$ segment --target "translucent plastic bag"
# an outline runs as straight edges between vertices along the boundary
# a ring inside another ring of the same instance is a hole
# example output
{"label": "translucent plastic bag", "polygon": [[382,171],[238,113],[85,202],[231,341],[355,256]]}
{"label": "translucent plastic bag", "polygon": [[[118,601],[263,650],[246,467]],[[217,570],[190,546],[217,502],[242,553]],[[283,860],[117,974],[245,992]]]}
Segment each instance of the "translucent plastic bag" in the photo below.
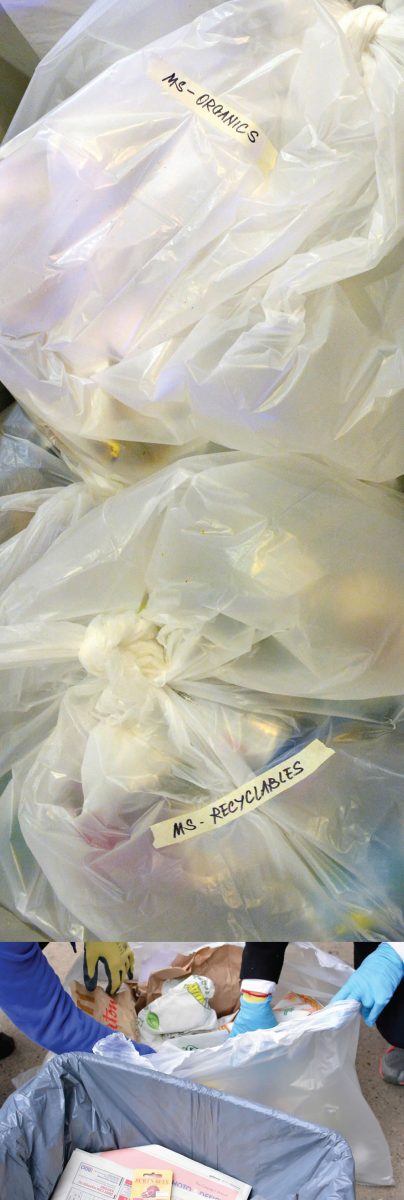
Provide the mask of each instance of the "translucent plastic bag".
{"label": "translucent plastic bag", "polygon": [[[403,390],[403,128],[404,14],[387,15],[376,7],[353,10],[342,1],[244,0],[202,13],[193,23],[118,61],[38,123],[2,148],[1,223],[4,248],[0,288],[0,375],[35,419],[51,427],[81,461],[102,459],[102,470],[126,480],[151,442],[160,462],[167,448],[201,440],[263,454],[272,447],[325,455],[373,481],[393,478],[403,471],[403,435],[399,411]],[[21,184],[30,176],[29,197]]]}
{"label": "translucent plastic bag", "polygon": [[[61,458],[53,453],[50,446],[43,445],[34,427],[17,405],[12,405],[0,415],[0,544],[5,542],[26,527],[32,516],[46,499],[54,495],[54,488],[62,487],[73,480],[73,474]],[[0,558],[2,573],[4,566],[4,556],[9,554],[12,547],[8,546]],[[6,577],[2,576],[4,586]]]}
{"label": "translucent plastic bag", "polygon": [[[61,529],[56,516],[59,506],[56,498],[75,477],[63,460],[54,453],[49,445],[44,441],[18,406],[13,403],[0,416],[0,567],[1,585],[3,590],[19,572],[25,560],[23,548],[30,536],[21,537],[22,531],[26,530],[35,514],[52,498],[52,517],[47,529],[45,508],[38,520],[43,550]],[[65,526],[67,508],[62,500],[63,526]]]}
{"label": "translucent plastic bag", "polygon": [[[348,702],[401,695],[404,618],[402,540],[404,497],[392,490],[352,481],[347,475],[300,456],[271,457],[265,460],[230,452],[190,458],[128,489],[114,493],[107,485],[91,490],[80,483],[62,491],[46,509],[45,546],[39,518],[20,555],[15,546],[15,586],[6,592],[1,575],[1,622],[12,630],[3,643],[2,666],[13,665],[21,633],[27,628],[27,651],[43,663],[60,657],[59,621],[68,622],[69,636],[63,647],[63,660],[80,665],[87,687],[103,691],[106,676],[128,709],[139,693],[165,696],[164,687],[210,701],[216,699],[249,710],[241,688],[266,696],[307,697]],[[264,761],[258,733],[257,766]],[[81,510],[76,514],[75,496],[81,496]],[[12,629],[19,628],[15,652]],[[52,525],[53,507],[58,516]]]}
{"label": "translucent plastic bag", "polygon": [[[330,1127],[343,1134],[351,1146],[356,1165],[356,1181],[385,1186],[393,1182],[390,1155],[384,1134],[361,1092],[355,1068],[355,1060],[359,1031],[358,1007],[354,1001],[327,1007],[311,1017],[299,1016],[277,1029],[245,1034],[214,1048],[187,1052],[168,1045],[146,1060],[148,1069],[175,1075],[253,1102],[271,1106],[292,1115]],[[348,977],[350,970],[340,960],[313,946],[289,946],[278,988],[279,994],[288,990],[307,991],[326,1004]],[[120,1035],[113,1035],[97,1044],[94,1053],[126,1062],[138,1063],[137,1051]]]}
{"label": "translucent plastic bag", "polygon": [[[130,937],[138,922],[150,938],[176,933],[182,940],[193,933],[203,941],[212,927],[223,937],[265,938],[269,921],[274,938],[308,936],[400,939],[403,927],[402,880],[403,841],[401,829],[402,735],[377,733],[370,726],[368,743],[360,738],[331,761],[312,785],[295,787],[286,804],[274,799],[256,813],[249,813],[241,827],[239,821],[183,844],[155,848],[150,825],[170,814],[181,818],[180,803],[164,796],[127,797],[126,830],[111,814],[102,821],[83,806],[80,761],[75,770],[55,755],[49,743],[42,747],[41,757],[17,768],[5,797],[0,823],[8,857],[12,856],[7,875],[16,910],[43,928],[55,919],[59,937],[73,936],[78,927],[90,929],[96,937]],[[27,891],[20,883],[26,872],[26,845],[31,886]],[[16,820],[10,845],[10,803]],[[111,809],[117,788],[110,787]],[[199,810],[193,801],[192,816]]]}
{"label": "translucent plastic bag", "polygon": [[[334,476],[322,465],[300,459],[263,461],[231,454],[192,459],[94,506],[78,484],[79,504],[89,504],[87,515],[78,515],[73,484],[56,503],[73,503],[69,527],[51,542],[52,509],[46,511],[46,552],[39,518],[31,522],[21,558],[12,554],[8,569],[15,577],[3,593],[0,610],[1,705],[6,733],[0,744],[0,770],[13,769],[13,799],[24,838],[61,904],[101,936],[131,936],[135,913],[148,936],[207,937],[264,936],[269,910],[279,938],[319,929],[341,937],[364,928],[370,937],[396,932],[401,922],[402,900],[399,836],[402,781],[402,726],[393,720],[401,705],[399,697],[403,591],[397,575],[396,522],[404,501],[398,494]],[[318,694],[326,711],[344,710],[343,697],[357,720],[315,715]],[[342,599],[360,594],[359,616]],[[199,836],[188,837],[198,813]],[[271,783],[254,780],[270,768]],[[371,552],[364,532],[372,525]],[[273,698],[283,690],[283,709]],[[306,692],[306,713],[297,697]]]}
{"label": "translucent plastic bag", "polygon": [[[17,405],[12,405],[0,418],[0,587],[2,594],[33,561],[37,561],[47,551],[54,541],[111,490],[105,480],[92,487],[81,482],[75,483],[73,473],[62,459],[55,454]],[[0,777],[8,770],[18,746],[18,758],[24,755],[27,741],[29,749],[51,729],[56,713],[52,669],[48,669],[45,682],[37,671],[37,695],[30,695],[27,706],[19,692],[19,680],[28,676],[23,667],[22,672],[16,671],[10,694],[19,697],[8,712],[6,705],[0,703],[1,741],[6,750],[5,763],[0,752]]]}
{"label": "translucent plastic bag", "polygon": [[157,32],[160,37],[189,22],[202,13],[215,6],[212,0],[170,0],[170,4],[162,5],[160,0],[95,0],[39,63],[7,132],[6,141],[20,132],[78,90],[112,64],[155,40]]}
{"label": "translucent plastic bag", "polygon": [[[190,22],[202,13],[216,6],[211,0],[171,0],[170,4],[162,7],[161,0],[95,0],[39,63],[7,132],[5,140],[9,140],[66,99],[115,62],[154,41],[157,33],[160,37]],[[362,6],[366,0],[357,0],[356,4],[349,0],[353,7]],[[383,0],[372,0],[381,6]],[[388,3],[383,6],[388,10]]]}
{"label": "translucent plastic bag", "polygon": [[40,918],[36,925],[49,939],[63,940],[68,936],[73,940],[83,940],[87,936],[93,936],[94,932],[85,921],[77,921],[58,899],[22,836],[18,818],[18,806],[12,780],[3,777],[0,781],[0,905],[9,912],[16,913],[30,925],[33,912],[40,914]]}

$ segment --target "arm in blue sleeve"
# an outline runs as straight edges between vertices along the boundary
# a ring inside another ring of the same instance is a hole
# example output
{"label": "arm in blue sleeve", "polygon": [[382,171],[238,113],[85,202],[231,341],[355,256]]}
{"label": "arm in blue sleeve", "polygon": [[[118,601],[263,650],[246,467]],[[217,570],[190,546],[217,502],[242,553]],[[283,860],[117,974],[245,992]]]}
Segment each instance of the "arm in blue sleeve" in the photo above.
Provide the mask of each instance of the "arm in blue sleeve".
{"label": "arm in blue sleeve", "polygon": [[48,1050],[57,1053],[72,1051],[91,1051],[95,1043],[109,1034],[106,1027],[78,1009],[36,943],[28,942],[0,942],[0,1006],[15,1025],[34,1041]]}

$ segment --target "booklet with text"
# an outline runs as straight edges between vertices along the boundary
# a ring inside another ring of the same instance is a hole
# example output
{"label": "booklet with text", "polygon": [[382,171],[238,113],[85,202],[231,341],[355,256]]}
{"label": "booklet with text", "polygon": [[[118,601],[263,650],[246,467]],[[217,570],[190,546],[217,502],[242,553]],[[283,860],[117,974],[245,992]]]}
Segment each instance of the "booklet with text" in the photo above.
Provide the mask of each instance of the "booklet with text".
{"label": "booklet with text", "polygon": [[106,1158],[133,1171],[141,1166],[161,1166],[165,1163],[173,1171],[172,1200],[248,1200],[251,1190],[250,1186],[219,1171],[158,1145],[152,1145],[107,1152],[103,1152]]}
{"label": "booklet with text", "polygon": [[75,1150],[57,1185],[51,1200],[131,1200],[131,1192],[134,1172],[112,1161],[108,1163],[101,1155],[89,1153],[79,1150]]}
{"label": "booklet with text", "polygon": [[248,1200],[251,1190],[250,1186],[219,1171],[158,1145],[153,1145],[94,1153],[89,1153],[79,1150],[75,1150],[52,1196],[52,1200],[130,1200],[139,1193],[132,1191],[136,1176],[146,1169],[151,1169],[163,1176],[172,1175],[171,1200]]}

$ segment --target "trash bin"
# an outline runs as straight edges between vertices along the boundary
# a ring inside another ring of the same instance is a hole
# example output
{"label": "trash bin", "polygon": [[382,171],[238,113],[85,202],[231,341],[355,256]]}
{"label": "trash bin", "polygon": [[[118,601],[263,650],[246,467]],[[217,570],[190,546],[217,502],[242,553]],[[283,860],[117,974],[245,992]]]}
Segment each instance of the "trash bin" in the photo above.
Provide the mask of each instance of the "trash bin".
{"label": "trash bin", "polygon": [[121,1147],[159,1143],[249,1183],[255,1200],[354,1200],[354,1163],[348,1144],[336,1133],[276,1111],[225,1096],[216,1091],[154,1073],[144,1068],[128,1069],[83,1053],[54,1057],[29,1084],[13,1095],[0,1111],[0,1197],[21,1200],[50,1200],[61,1172],[75,1147],[92,1152]]}

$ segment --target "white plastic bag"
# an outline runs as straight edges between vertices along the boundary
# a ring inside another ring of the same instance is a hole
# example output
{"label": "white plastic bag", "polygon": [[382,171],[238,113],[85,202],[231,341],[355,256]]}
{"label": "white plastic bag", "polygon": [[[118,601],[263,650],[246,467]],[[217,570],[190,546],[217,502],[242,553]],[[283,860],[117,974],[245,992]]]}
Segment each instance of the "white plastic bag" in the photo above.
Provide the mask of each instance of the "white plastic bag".
{"label": "white plastic bag", "polygon": [[31,915],[35,912],[41,915],[36,927],[45,933],[50,939],[65,940],[67,929],[71,940],[82,940],[86,936],[94,936],[93,931],[84,923],[75,920],[72,915],[60,902],[23,839],[19,825],[17,804],[12,781],[4,777],[0,779],[0,848],[1,860],[0,883],[0,903],[5,909],[18,914],[31,925]]}
{"label": "white plastic bag", "polygon": [[[248,709],[240,688],[267,696],[307,697],[350,702],[386,698],[401,695],[404,618],[402,546],[403,496],[395,492],[354,481],[320,463],[296,456],[259,459],[232,453],[191,458],[130,489],[116,492],[76,485],[61,491],[47,507],[45,532],[39,519],[33,524],[22,555],[15,546],[15,585],[6,591],[0,574],[2,623],[12,631],[3,634],[2,667],[21,659],[18,641],[23,634],[34,660],[72,662],[95,692],[104,692],[103,678],[110,678],[120,709],[138,703],[140,682],[143,702],[159,695],[163,705],[166,687],[209,701],[232,699],[235,688],[237,707]],[[249,730],[249,746],[256,768],[266,763],[258,727],[253,744]],[[58,622],[68,622],[68,638],[61,647]],[[75,496],[82,497],[81,513],[75,510]],[[275,730],[275,750],[283,744]],[[12,629],[19,626],[15,650]]]}
{"label": "white plastic bag", "polygon": [[215,5],[211,0],[172,0],[162,7],[161,0],[95,0],[67,32],[40,61],[7,132],[6,141],[20,132],[78,90],[112,64],[167,33],[179,28]]}
{"label": "white plastic bag", "polygon": [[[370,480],[392,479],[403,471],[403,438],[400,411],[403,389],[403,158],[404,15],[371,8],[353,10],[342,1],[240,0],[203,13],[191,24],[116,62],[60,106],[2,148],[1,226],[4,250],[0,278],[0,375],[35,419],[49,425],[82,462],[95,461],[115,477],[127,479],[152,442],[161,463],[165,450],[202,440],[265,454],[270,447],[324,454]],[[21,183],[30,177],[29,196]]]}
{"label": "white plastic bag", "polygon": [[216,1029],[218,1023],[216,1013],[210,1003],[216,989],[211,979],[198,975],[192,975],[185,979],[165,981],[162,986],[162,994],[142,1009],[139,1015],[139,1029],[142,1041],[161,1046],[162,1039],[177,1033],[211,1031]]}
{"label": "white plastic bag", "polygon": [[[134,913],[147,936],[217,937],[263,936],[269,909],[273,915],[275,937],[318,930],[342,937],[362,929],[370,936],[393,936],[401,922],[402,902],[398,809],[402,785],[402,725],[392,721],[402,702],[390,698],[399,686],[403,591],[399,578],[402,496],[332,475],[322,464],[297,459],[264,461],[233,454],[189,460],[96,506],[84,485],[71,485],[45,511],[45,530],[37,513],[7,562],[9,583],[0,604],[0,666],[2,670],[0,770],[13,769],[13,799],[23,836],[61,904],[100,936],[132,936]],[[316,698],[320,694],[324,708],[356,712],[356,720],[316,716]],[[369,583],[359,592],[370,604],[355,611],[358,570]],[[68,519],[64,533],[57,529],[65,505]],[[273,697],[283,689],[283,709]],[[297,697],[305,692],[306,714]]]}
{"label": "white plastic bag", "polygon": [[[360,1020],[356,1002],[343,1002],[309,1017],[299,1016],[279,1028],[242,1035],[216,1047],[188,1052],[166,1044],[156,1055],[141,1059],[148,1068],[191,1080],[220,1091],[272,1107],[307,1120],[338,1130],[350,1143],[355,1159],[357,1181],[385,1186],[393,1182],[390,1156],[387,1143],[378,1122],[362,1095],[355,1068],[355,1062]],[[336,992],[351,972],[339,959],[311,946],[300,945],[288,948],[278,988],[279,993],[291,990],[307,991],[325,1004]],[[133,1047],[121,1037],[114,1035],[95,1046],[95,1052],[137,1062],[139,1057]]]}

